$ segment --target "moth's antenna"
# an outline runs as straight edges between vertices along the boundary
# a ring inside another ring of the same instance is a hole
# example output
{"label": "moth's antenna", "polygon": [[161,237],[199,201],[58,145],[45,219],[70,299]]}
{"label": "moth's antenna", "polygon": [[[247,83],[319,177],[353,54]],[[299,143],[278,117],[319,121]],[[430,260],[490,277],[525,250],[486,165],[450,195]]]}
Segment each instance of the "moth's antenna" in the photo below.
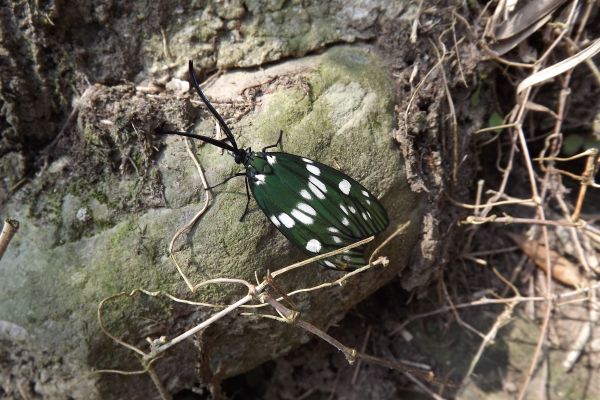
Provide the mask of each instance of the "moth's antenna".
{"label": "moth's antenna", "polygon": [[186,132],[182,132],[166,130],[159,128],[156,131],[157,134],[162,135],[175,135],[187,137],[197,139],[211,144],[215,146],[232,152],[236,155],[240,150],[232,146],[220,140],[205,136],[201,135],[191,134]]}
{"label": "moth's antenna", "polygon": [[225,133],[227,137],[235,149],[238,149],[238,147],[233,134],[230,129],[225,122],[222,117],[211,104],[202,91],[198,82],[197,81],[194,69],[192,60],[189,60],[189,72],[192,82],[192,84],[201,98],[204,103],[212,114],[218,121],[221,127]]}

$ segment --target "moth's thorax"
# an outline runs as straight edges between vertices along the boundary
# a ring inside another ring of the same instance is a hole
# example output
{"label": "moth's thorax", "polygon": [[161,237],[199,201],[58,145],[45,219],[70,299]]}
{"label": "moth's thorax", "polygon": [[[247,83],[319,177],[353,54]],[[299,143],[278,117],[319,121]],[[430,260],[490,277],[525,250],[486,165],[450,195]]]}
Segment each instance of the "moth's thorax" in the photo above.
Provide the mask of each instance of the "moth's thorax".
{"label": "moth's thorax", "polygon": [[235,153],[234,154],[234,160],[236,164],[240,164],[247,165],[249,157],[250,157],[253,152],[250,151],[250,149],[237,149]]}
{"label": "moth's thorax", "polygon": [[254,174],[258,174],[269,175],[273,173],[273,168],[271,164],[267,158],[269,153],[262,153],[252,152],[248,154],[247,161],[245,165],[248,171]]}

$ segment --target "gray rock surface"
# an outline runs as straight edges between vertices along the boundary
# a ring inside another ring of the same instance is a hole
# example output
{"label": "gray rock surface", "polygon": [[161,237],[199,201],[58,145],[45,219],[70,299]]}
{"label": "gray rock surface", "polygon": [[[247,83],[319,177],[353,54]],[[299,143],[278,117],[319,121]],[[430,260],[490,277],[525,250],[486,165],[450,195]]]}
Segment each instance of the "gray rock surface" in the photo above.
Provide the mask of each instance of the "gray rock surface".
{"label": "gray rock surface", "polygon": [[77,0],[65,2],[33,3],[22,1],[7,2],[0,7],[0,78],[1,120],[7,119],[0,126],[5,132],[0,141],[2,152],[20,150],[25,144],[39,146],[51,140],[59,131],[71,107],[71,99],[81,93],[90,82],[111,85],[127,81],[145,84],[150,82],[164,84],[174,75],[185,80],[187,60],[194,59],[199,67],[211,74],[217,69],[254,67],[320,50],[330,45],[373,39],[378,34],[377,23],[397,18],[405,7],[405,1],[363,0],[340,1],[296,0],[203,0],[191,2],[174,2],[167,0],[148,2],[116,2],[108,0]]}

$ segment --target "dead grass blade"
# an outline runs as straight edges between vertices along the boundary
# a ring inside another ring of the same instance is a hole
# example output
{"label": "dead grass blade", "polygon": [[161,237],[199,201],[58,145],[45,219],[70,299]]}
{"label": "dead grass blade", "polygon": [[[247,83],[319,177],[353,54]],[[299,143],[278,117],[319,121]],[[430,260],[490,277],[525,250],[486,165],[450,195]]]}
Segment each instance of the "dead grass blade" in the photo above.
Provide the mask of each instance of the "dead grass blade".
{"label": "dead grass blade", "polygon": [[496,27],[495,34],[496,40],[504,40],[514,36],[528,29],[542,18],[549,18],[551,13],[568,0],[540,0],[538,1],[530,1],[523,7],[507,20]]}
{"label": "dead grass blade", "polygon": [[567,259],[553,250],[549,250],[541,243],[527,239],[520,235],[512,234],[508,233],[509,236],[518,246],[535,264],[538,267],[544,271],[548,271],[547,258],[547,252],[549,252],[552,265],[552,276],[554,280],[568,286],[577,288],[585,286],[587,284],[586,280],[579,272],[577,267]]}
{"label": "dead grass blade", "polygon": [[520,83],[517,88],[517,93],[520,93],[533,86],[553,78],[575,67],[579,64],[591,58],[600,52],[600,39],[596,39],[590,46],[576,54],[564,60],[529,76]]}
{"label": "dead grass blade", "polygon": [[539,29],[544,25],[551,19],[551,15],[547,15],[546,17],[540,19],[532,24],[522,31],[506,39],[499,40],[495,43],[489,45],[488,50],[492,52],[495,56],[499,57],[505,54],[521,43],[524,40]]}

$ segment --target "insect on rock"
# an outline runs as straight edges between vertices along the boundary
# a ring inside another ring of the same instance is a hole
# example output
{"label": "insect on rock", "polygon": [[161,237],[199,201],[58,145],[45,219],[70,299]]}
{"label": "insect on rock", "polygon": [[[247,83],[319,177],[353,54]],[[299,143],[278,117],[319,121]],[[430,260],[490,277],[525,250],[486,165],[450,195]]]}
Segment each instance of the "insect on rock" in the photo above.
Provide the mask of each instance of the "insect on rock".
{"label": "insect on rock", "polygon": [[[276,144],[264,148],[259,152],[239,147],[231,130],[201,90],[196,77],[192,61],[189,61],[189,72],[192,84],[203,102],[218,122],[227,138],[220,140],[206,136],[158,129],[158,133],[185,136],[203,141],[230,152],[236,163],[242,165],[246,171],[228,177],[222,184],[235,177],[243,176],[245,180],[247,203],[241,221],[248,211],[251,193],[260,208],[271,222],[288,240],[311,256],[333,251],[384,231],[389,223],[388,215],[376,197],[358,182],[347,175],[329,166],[304,157],[288,153],[268,150],[281,145],[282,131]],[[325,267],[341,270],[351,270],[365,265],[364,245],[318,262]]]}

